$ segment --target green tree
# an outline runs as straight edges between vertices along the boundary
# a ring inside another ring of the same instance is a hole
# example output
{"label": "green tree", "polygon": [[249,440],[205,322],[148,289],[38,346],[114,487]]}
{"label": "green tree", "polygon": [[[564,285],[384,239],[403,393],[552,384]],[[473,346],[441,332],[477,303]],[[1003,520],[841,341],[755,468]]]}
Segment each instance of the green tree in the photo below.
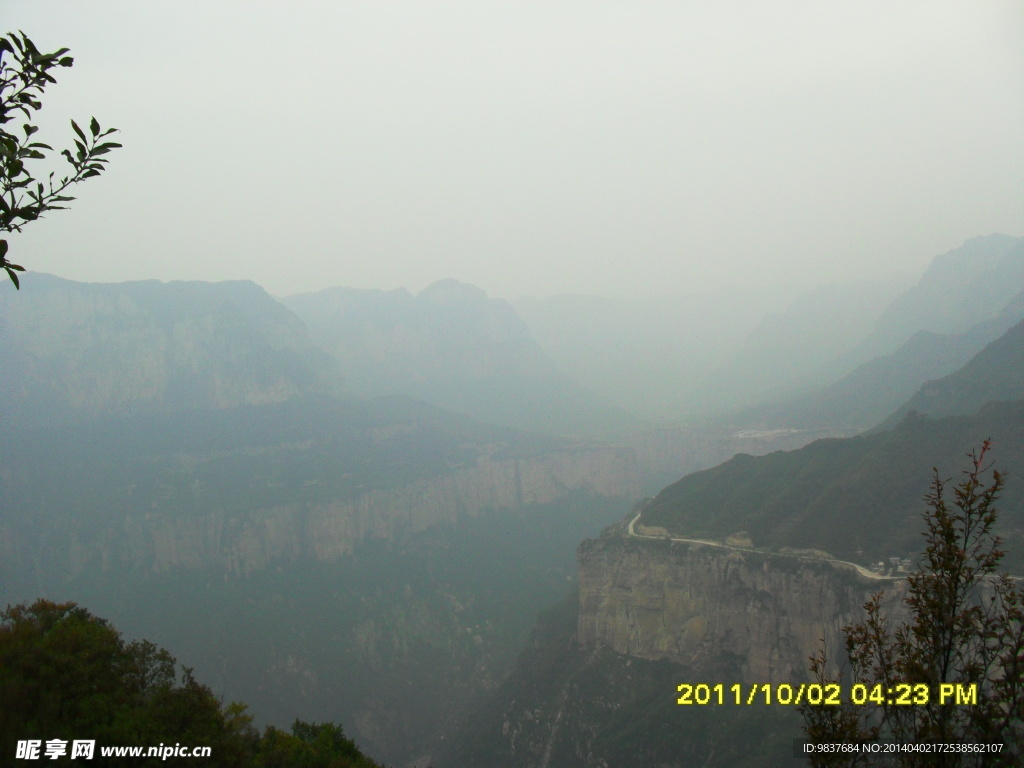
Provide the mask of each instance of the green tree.
{"label": "green tree", "polygon": [[[907,766],[1018,766],[1024,758],[1024,597],[1012,579],[998,570],[1002,558],[1001,539],[993,533],[997,517],[996,503],[1005,481],[1001,472],[991,471],[991,480],[984,480],[990,469],[984,463],[991,444],[986,440],[980,450],[970,453],[971,464],[948,500],[947,481],[935,470],[924,513],[926,546],[917,569],[907,580],[908,621],[892,622],[882,607],[882,593],[875,594],[865,605],[865,620],[844,629],[849,663],[842,681],[848,693],[858,683],[877,700],[864,706],[804,706],[804,730],[809,739],[822,742],[888,739],[905,742],[1002,744],[1000,753],[908,752],[900,755],[896,764]],[[819,755],[813,765],[870,765],[879,758],[863,754]],[[959,685],[965,691],[976,690],[975,704],[940,703],[943,684]],[[827,673],[830,664],[823,651],[812,659],[811,669],[819,683],[838,682]],[[899,692],[912,691],[910,704],[897,704]]]}
{"label": "green tree", "polygon": [[[208,687],[196,681],[190,668],[180,669],[170,653],[146,640],[126,642],[108,622],[73,604],[38,600],[30,605],[18,604],[0,613],[0,764],[13,759],[18,740],[91,739],[99,746],[155,746],[159,744],[211,747],[209,764],[223,768],[380,768],[364,755],[335,723],[310,724],[296,719],[289,734],[270,725],[260,737],[244,704],[223,704]],[[174,759],[109,757],[104,760],[111,765],[142,766],[176,764]],[[181,757],[183,764],[195,762]]]}
{"label": "green tree", "polygon": [[293,724],[290,734],[271,726],[266,729],[260,743],[256,759],[253,764],[255,768],[376,768],[377,764],[364,756],[353,741],[346,737],[341,726],[333,723],[312,723],[296,720]]}
{"label": "green tree", "polygon": [[[72,67],[73,61],[66,47],[51,53],[42,53],[23,32],[0,36],[0,231],[20,232],[23,225],[39,218],[47,211],[64,209],[62,204],[74,200],[66,192],[72,185],[100,174],[108,161],[103,155],[122,145],[105,140],[115,129],[102,130],[95,117],[91,118],[88,134],[72,119],[75,150],[65,149],[60,152],[70,166],[70,174],[57,178],[56,172],[40,173],[29,169],[30,161],[45,160],[52,147],[33,138],[39,127],[31,123],[33,114],[42,108],[41,97],[46,86],[57,82],[52,72],[59,67]],[[16,287],[20,287],[18,275],[25,268],[8,260],[8,242],[0,238],[0,264]],[[10,122],[25,119],[20,132]]]}
{"label": "green tree", "polygon": [[[0,762],[13,757],[19,739],[94,739],[98,746],[154,746],[161,743],[211,747],[215,766],[249,766],[258,738],[242,705],[224,706],[209,688],[197,682],[188,668],[179,671],[173,656],[148,641],[126,642],[108,622],[73,604],[39,600],[30,605],[18,604],[0,614]],[[123,765],[162,765],[160,758],[123,758]],[[112,765],[120,764],[116,758],[107,758]]]}

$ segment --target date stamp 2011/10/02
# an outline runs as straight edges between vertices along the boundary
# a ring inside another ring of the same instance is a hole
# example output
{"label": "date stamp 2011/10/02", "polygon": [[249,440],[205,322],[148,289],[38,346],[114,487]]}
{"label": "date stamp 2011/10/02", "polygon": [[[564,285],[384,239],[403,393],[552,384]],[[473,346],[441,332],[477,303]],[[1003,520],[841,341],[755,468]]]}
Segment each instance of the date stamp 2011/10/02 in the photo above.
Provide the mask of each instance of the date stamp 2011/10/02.
{"label": "date stamp 2011/10/02", "polygon": [[730,684],[682,683],[677,686],[677,705],[741,705],[745,704],[835,706],[847,703],[859,705],[923,706],[931,704],[968,706],[978,704],[977,684],[948,683],[937,686],[935,691],[927,684],[898,683],[888,687],[882,685],[857,683],[850,686],[844,686],[837,683],[779,684]]}

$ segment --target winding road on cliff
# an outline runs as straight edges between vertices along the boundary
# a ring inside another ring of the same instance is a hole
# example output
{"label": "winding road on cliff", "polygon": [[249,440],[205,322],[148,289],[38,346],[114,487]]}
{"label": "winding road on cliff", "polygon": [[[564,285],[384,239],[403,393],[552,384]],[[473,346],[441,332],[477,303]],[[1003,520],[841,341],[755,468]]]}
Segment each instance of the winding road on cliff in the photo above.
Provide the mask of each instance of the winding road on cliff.
{"label": "winding road on cliff", "polygon": [[785,557],[802,560],[824,562],[854,569],[863,576],[870,579],[889,581],[900,581],[902,577],[885,576],[874,572],[856,563],[829,558],[793,553],[767,552],[754,549],[725,544],[709,540],[655,535],[636,533],[635,526],[641,517],[642,511],[638,511],[627,527],[628,533],[631,537],[699,544],[742,552],[746,552],[777,557]]}

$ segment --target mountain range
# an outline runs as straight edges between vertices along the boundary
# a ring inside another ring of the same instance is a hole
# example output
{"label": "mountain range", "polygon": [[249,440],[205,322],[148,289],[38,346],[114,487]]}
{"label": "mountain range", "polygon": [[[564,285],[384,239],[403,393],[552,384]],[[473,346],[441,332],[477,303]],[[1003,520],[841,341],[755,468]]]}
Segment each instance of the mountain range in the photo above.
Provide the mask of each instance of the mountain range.
{"label": "mountain range", "polygon": [[0,423],[0,598],[12,602],[43,596],[78,600],[127,632],[160,642],[223,694],[245,699],[264,723],[287,717],[340,721],[370,755],[403,766],[679,765],[758,765],[787,753],[797,725],[791,712],[753,708],[694,712],[673,704],[679,681],[753,682],[797,681],[814,639],[838,634],[878,582],[850,567],[912,558],[920,544],[920,504],[933,468],[955,478],[969,449],[992,437],[995,461],[1010,474],[1001,523],[1009,567],[1024,573],[1024,521],[1017,477],[1024,476],[1023,237],[974,238],[937,259],[906,291],[892,280],[832,287],[795,299],[765,292],[730,314],[721,295],[681,303],[676,296],[645,303],[574,297],[506,303],[458,281],[444,280],[417,294],[339,288],[277,300],[251,282],[82,284],[33,273],[20,292],[0,288],[0,357],[4,362]]}

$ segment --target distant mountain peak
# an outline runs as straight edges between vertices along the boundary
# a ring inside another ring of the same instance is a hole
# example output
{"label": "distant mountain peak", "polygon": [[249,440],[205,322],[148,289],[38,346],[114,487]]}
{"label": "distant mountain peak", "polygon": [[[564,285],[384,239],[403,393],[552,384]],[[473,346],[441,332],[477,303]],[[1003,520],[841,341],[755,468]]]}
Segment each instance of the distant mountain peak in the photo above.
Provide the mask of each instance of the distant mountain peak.
{"label": "distant mountain peak", "polygon": [[486,292],[474,285],[462,282],[453,278],[446,278],[433,283],[421,291],[415,298],[419,301],[423,301],[438,305],[466,304],[473,303],[482,304],[489,301]]}
{"label": "distant mountain peak", "polygon": [[1016,265],[1024,264],[1024,252],[1021,248],[1024,238],[998,233],[988,235],[972,237],[959,246],[935,257],[921,279],[922,284],[937,280],[960,280],[989,271],[1011,269]]}
{"label": "distant mountain peak", "polygon": [[144,280],[121,283],[83,283],[40,274],[31,291],[0,293],[0,357],[8,366],[0,415],[25,424],[56,424],[130,413],[163,412],[277,402],[294,396],[333,389],[337,370],[329,356],[313,346],[301,321],[252,281],[205,282]]}

